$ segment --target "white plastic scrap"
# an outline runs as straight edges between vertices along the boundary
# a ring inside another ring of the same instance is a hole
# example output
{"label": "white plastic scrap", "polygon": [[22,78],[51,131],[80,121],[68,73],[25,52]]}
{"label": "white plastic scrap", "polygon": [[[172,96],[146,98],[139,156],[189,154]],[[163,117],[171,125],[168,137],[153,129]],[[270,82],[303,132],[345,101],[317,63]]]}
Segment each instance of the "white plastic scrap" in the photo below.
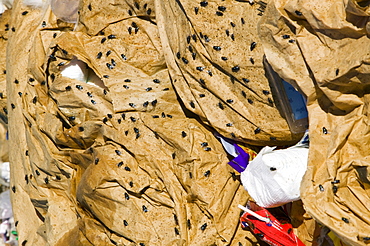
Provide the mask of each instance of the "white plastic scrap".
{"label": "white plastic scrap", "polygon": [[62,76],[67,77],[73,79],[80,80],[78,81],[86,82],[88,77],[88,72],[86,64],[82,61],[75,58],[71,60],[67,65],[63,66],[61,73]]}
{"label": "white plastic scrap", "polygon": [[13,0],[1,0],[0,9],[0,14],[1,14],[5,12],[5,10],[11,9],[13,4]]}
{"label": "white plastic scrap", "polygon": [[0,218],[3,220],[11,218],[13,215],[11,203],[10,198],[10,190],[6,190],[0,194],[0,212],[1,216]]}
{"label": "white plastic scrap", "polygon": [[95,74],[93,70],[88,67],[84,61],[78,60],[75,56],[69,63],[62,67],[61,74],[62,76],[67,77],[73,79],[75,79],[93,86],[100,87],[104,89],[108,88],[105,86],[103,81]]}
{"label": "white plastic scrap", "polygon": [[307,168],[308,154],[308,145],[301,141],[300,143],[287,149],[275,150],[276,147],[264,147],[257,156],[257,157],[250,162],[245,171],[241,173],[241,180],[244,187],[260,207],[276,207],[300,199],[300,185],[304,174]]}
{"label": "white plastic scrap", "polygon": [[237,157],[238,155],[237,151],[233,143],[232,143],[225,138],[220,135],[216,135],[217,138],[219,138],[223,146],[227,153],[234,157]]}
{"label": "white plastic scrap", "polygon": [[27,6],[35,8],[39,8],[46,7],[48,5],[49,1],[45,0],[23,0],[23,4]]}
{"label": "white plastic scrap", "polygon": [[0,184],[9,187],[10,177],[10,169],[9,162],[2,162],[4,163],[0,163]]}
{"label": "white plastic scrap", "polygon": [[256,218],[264,222],[269,223],[270,221],[270,219],[262,216],[249,209],[248,208],[243,206],[239,204],[238,207],[243,210],[243,211],[248,213],[255,217]]}

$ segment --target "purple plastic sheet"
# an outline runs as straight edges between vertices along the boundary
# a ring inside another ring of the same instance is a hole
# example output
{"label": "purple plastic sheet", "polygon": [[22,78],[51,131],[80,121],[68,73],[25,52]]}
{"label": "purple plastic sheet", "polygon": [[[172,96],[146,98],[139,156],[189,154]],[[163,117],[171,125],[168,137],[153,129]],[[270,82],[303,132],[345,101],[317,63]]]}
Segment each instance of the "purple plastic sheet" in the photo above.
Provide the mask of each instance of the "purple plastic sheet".
{"label": "purple plastic sheet", "polygon": [[234,144],[234,146],[236,149],[236,150],[239,155],[231,161],[227,163],[233,168],[240,173],[243,172],[249,163],[249,159],[250,157],[248,153],[247,153],[240,147],[236,144]]}

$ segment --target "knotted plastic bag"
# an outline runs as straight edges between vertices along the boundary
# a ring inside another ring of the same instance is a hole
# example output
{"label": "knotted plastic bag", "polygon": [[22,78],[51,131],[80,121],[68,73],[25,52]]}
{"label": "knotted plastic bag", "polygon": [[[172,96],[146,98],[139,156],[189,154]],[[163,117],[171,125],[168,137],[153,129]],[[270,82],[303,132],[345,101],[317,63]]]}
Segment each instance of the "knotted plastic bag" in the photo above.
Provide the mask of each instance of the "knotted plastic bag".
{"label": "knotted plastic bag", "polygon": [[291,148],[276,150],[276,147],[271,147],[267,146],[263,148],[254,160],[249,163],[244,172],[241,173],[241,180],[244,187],[249,193],[252,198],[256,201],[259,206],[264,207],[276,207],[300,199],[300,184],[307,167],[308,151],[308,145],[301,142]]}

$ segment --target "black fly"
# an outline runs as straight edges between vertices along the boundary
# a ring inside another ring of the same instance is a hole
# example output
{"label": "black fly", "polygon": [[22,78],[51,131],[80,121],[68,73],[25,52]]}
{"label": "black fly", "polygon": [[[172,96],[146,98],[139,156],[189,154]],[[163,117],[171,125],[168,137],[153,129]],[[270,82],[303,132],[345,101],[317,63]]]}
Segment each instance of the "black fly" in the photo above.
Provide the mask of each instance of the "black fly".
{"label": "black fly", "polygon": [[203,231],[207,228],[207,223],[204,223],[201,227],[200,229]]}
{"label": "black fly", "polygon": [[182,61],[186,64],[188,64],[188,62],[189,62],[186,58],[182,57]]}
{"label": "black fly", "polygon": [[239,66],[235,66],[233,67],[232,68],[232,72],[237,72],[241,69],[240,68]]}
{"label": "black fly", "polygon": [[326,128],[324,127],[322,128],[323,134],[327,135],[325,134],[328,134],[328,132]]}
{"label": "black fly", "polygon": [[209,4],[208,3],[207,1],[202,1],[201,3],[200,1],[200,6],[205,7]]}
{"label": "black fly", "polygon": [[257,43],[256,42],[252,42],[250,46],[250,51],[254,51],[252,50],[256,47]]}
{"label": "black fly", "polygon": [[77,89],[82,90],[83,89],[82,85],[76,85],[76,87]]}

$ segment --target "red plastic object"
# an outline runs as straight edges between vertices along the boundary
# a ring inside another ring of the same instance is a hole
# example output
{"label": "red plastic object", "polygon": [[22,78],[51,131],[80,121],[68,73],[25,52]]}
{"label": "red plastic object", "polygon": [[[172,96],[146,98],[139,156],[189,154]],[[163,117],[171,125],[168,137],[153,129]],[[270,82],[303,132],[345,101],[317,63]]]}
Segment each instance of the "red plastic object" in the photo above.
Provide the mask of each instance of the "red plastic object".
{"label": "red plastic object", "polygon": [[272,246],[305,246],[301,240],[294,234],[293,229],[291,224],[287,222],[286,223],[278,221],[267,209],[262,209],[258,211],[253,211],[257,214],[269,219],[271,221],[267,222],[263,221],[246,212],[242,215],[240,219],[243,230],[244,229],[249,227],[256,236],[267,243]]}

